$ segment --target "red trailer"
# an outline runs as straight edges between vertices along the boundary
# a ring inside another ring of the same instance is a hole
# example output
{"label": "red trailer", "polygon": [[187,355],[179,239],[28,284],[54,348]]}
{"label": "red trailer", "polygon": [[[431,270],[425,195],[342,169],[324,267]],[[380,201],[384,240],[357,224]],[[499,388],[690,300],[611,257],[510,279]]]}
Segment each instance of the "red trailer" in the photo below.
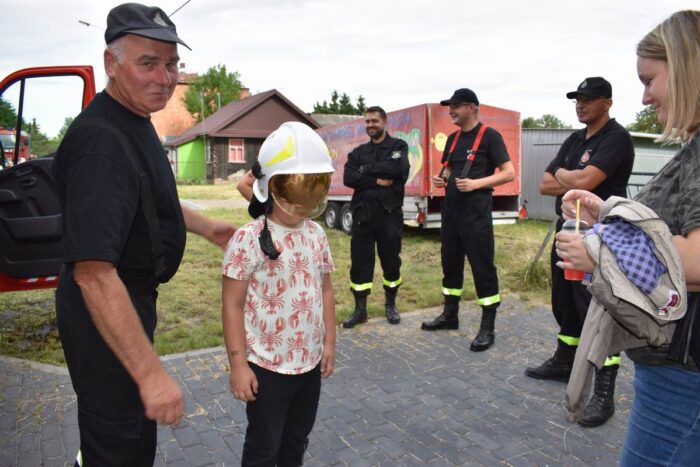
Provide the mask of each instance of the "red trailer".
{"label": "red trailer", "polygon": [[[405,189],[405,197],[403,209],[404,221],[407,225],[433,229],[440,226],[440,206],[445,190],[436,188],[431,184],[431,177],[439,173],[441,166],[441,158],[448,135],[457,130],[448,113],[448,109],[438,104],[424,104],[388,113],[387,129],[391,135],[405,140],[409,147],[410,174]],[[340,228],[349,233],[352,226],[352,218],[349,205],[353,190],[343,184],[343,171],[349,152],[358,145],[368,141],[363,118],[359,118],[316,130],[328,145],[336,171],[333,175],[324,220],[329,228]],[[493,209],[494,223],[511,223],[518,219],[519,199],[521,188],[520,165],[520,116],[518,112],[480,104],[479,110],[481,122],[499,131],[503,137],[516,171],[516,177],[513,181],[498,187],[494,190]]]}

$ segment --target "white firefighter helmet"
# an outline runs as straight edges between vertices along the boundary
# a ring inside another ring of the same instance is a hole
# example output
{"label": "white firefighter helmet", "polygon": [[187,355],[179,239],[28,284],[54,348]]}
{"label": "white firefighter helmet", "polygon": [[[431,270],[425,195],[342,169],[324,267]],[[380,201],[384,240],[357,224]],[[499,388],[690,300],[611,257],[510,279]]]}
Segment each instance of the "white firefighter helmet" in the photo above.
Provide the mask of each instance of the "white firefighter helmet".
{"label": "white firefighter helmet", "polygon": [[311,127],[299,122],[286,122],[266,138],[261,147],[258,158],[260,169],[261,177],[255,180],[253,187],[254,195],[262,202],[267,201],[270,191],[270,179],[276,175],[291,174],[318,174],[334,172],[329,151],[321,137]]}

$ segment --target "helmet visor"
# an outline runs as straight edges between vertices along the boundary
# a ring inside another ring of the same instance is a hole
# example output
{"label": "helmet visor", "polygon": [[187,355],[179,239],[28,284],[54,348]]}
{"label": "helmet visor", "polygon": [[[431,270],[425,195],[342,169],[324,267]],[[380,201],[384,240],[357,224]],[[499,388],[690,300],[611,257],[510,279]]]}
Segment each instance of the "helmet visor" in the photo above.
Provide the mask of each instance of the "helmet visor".
{"label": "helmet visor", "polygon": [[321,214],[325,208],[327,195],[331,180],[331,173],[323,173],[319,174],[283,174],[272,177],[269,183],[272,196],[280,208],[288,214],[300,218],[314,218]]}

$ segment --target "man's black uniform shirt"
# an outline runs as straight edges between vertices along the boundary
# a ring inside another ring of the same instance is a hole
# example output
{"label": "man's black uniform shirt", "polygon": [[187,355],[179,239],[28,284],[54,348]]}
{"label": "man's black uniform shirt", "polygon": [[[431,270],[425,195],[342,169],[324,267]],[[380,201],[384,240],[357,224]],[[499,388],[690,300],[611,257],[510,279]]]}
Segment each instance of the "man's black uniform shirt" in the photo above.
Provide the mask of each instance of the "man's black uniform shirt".
{"label": "man's black uniform shirt", "polygon": [[[371,141],[357,147],[350,152],[344,170],[344,176],[343,181],[345,185],[354,189],[351,206],[355,206],[364,201],[368,202],[379,201],[385,209],[390,211],[402,207],[404,195],[404,186],[408,178],[409,171],[408,152],[408,146],[406,142],[400,139],[392,137],[387,133],[385,138],[378,145]],[[378,178],[385,179],[394,179],[393,183],[387,187],[379,186],[376,182]]]}
{"label": "man's black uniform shirt", "polygon": [[[445,162],[449,156],[449,168],[451,175],[448,179],[445,190],[446,197],[465,196],[469,194],[458,191],[455,178],[460,178],[469,153],[472,148],[478,132],[483,124],[479,123],[469,132],[459,131],[450,135],[447,139],[441,162]],[[484,178],[493,174],[496,168],[510,160],[503,138],[497,130],[489,127],[484,131],[482,139],[466,178],[473,179]],[[451,157],[450,150],[456,134],[460,135]],[[482,190],[492,191],[492,188],[486,188]]]}
{"label": "man's black uniform shirt", "polygon": [[[590,165],[594,166],[604,172],[607,177],[602,183],[591,191],[604,200],[611,196],[617,196],[626,197],[626,189],[634,162],[634,148],[632,139],[628,131],[612,118],[597,132],[586,140],[586,128],[579,130],[570,135],[563,143],[557,155],[545,170],[553,175],[557,169],[578,170]],[[557,215],[561,216],[562,195],[557,197],[555,207]]]}
{"label": "man's black uniform shirt", "polygon": [[[116,267],[120,277],[126,284],[150,282],[155,285],[150,236],[139,198],[138,175],[116,136],[110,130],[94,127],[82,127],[74,131],[68,131],[56,155],[53,170],[58,192],[64,207],[64,262],[68,264],[85,260],[111,261]],[[130,141],[149,174],[165,252],[166,272],[158,280],[164,282],[174,275],[182,258],[186,238],[184,222],[171,167],[149,118],[141,117],[128,110],[103,91],[97,95],[76,120],[84,116],[99,117],[107,120],[122,131]]]}

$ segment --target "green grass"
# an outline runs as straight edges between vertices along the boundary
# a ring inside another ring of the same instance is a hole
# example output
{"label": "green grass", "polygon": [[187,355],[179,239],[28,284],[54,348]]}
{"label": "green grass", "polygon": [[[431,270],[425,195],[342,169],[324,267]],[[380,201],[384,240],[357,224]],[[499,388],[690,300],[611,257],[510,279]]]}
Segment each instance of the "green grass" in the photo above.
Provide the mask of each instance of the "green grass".
{"label": "green grass", "polygon": [[178,193],[180,198],[189,200],[200,199],[214,199],[218,200],[233,199],[242,199],[241,195],[237,191],[234,183],[224,182],[225,183],[207,184],[194,184],[190,185],[186,184],[178,184],[177,187]]}
{"label": "green grass", "polygon": [[[188,243],[182,265],[174,278],[159,289],[156,347],[160,355],[221,345],[223,341],[220,322],[220,284],[221,250],[197,236],[188,234]],[[64,364],[63,356],[55,325],[53,289],[28,292],[0,293],[0,354],[50,363]],[[529,266],[547,231],[548,223],[533,221],[524,221],[516,224],[495,226],[496,256],[502,295],[517,294],[521,299],[539,303],[548,303],[550,284],[547,247],[531,278],[525,278]],[[402,252],[402,270],[403,282],[397,300],[399,311],[408,311],[442,304],[439,231],[407,228],[404,233]],[[350,237],[337,230],[327,231],[336,269],[332,276],[336,300],[336,318],[339,323],[352,312],[354,302],[349,288],[350,248]],[[373,291],[368,300],[369,316],[383,316],[382,272],[376,259]],[[211,209],[204,214],[240,225],[250,220],[244,209]],[[463,298],[469,300],[474,299],[474,290],[470,272],[466,271]],[[207,188],[221,194],[219,185],[209,186],[188,186],[183,188]]]}

